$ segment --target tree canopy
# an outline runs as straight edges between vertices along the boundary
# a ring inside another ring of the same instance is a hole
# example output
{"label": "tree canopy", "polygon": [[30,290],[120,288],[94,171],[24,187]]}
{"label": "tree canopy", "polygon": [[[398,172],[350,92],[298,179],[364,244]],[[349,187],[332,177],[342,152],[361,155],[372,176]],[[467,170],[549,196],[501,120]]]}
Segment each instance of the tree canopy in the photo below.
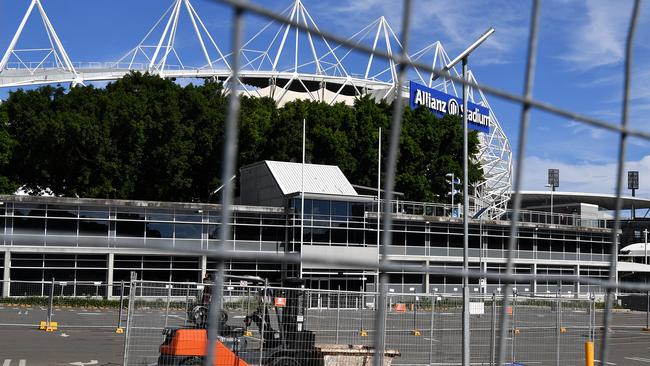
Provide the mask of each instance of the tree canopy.
{"label": "tree canopy", "polygon": [[[0,193],[14,193],[20,186],[31,194],[39,194],[46,190],[61,196],[210,202],[212,191],[221,184],[222,157],[225,118],[228,101],[221,84],[208,82],[200,86],[193,85],[181,86],[172,80],[145,74],[133,73],[102,88],[79,86],[68,89],[46,86],[33,90],[16,90],[0,106]],[[392,107],[384,102],[379,103],[368,97],[358,99],[353,106],[297,100],[278,108],[272,99],[241,97],[238,167],[263,160],[302,161],[302,120],[306,119],[306,148],[308,162],[337,165],[354,185],[375,186],[377,180],[378,128],[382,126],[382,146],[388,147]],[[404,193],[407,200],[426,201],[448,201],[449,184],[445,182],[445,174],[452,173],[458,176],[462,173],[462,127],[457,117],[447,116],[439,119],[425,109],[412,110],[404,108],[395,190]],[[480,166],[471,158],[470,183],[483,179]],[[473,157],[478,151],[478,138],[473,131],[470,135],[469,150]]]}

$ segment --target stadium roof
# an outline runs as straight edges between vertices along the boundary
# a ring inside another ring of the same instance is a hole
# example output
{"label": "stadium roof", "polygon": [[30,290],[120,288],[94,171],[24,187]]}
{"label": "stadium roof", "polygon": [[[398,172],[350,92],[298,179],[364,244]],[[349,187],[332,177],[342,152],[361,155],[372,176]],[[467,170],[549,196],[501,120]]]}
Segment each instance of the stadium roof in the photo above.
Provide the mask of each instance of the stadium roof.
{"label": "stadium roof", "polygon": [[[359,196],[338,166],[311,164],[304,164],[304,193]],[[288,195],[294,193],[303,191],[302,186],[302,164],[298,163],[274,161],[264,161],[284,195]]]}
{"label": "stadium roof", "polygon": [[[614,210],[616,203],[616,196],[609,194],[602,194],[578,192],[566,192],[556,191],[552,193],[554,205],[563,205],[580,203],[593,204],[598,206],[602,209],[609,210]],[[551,195],[551,191],[522,191],[522,208],[530,208],[540,206],[549,206]],[[650,208],[650,199],[635,197],[623,196],[623,209],[646,209]]]}

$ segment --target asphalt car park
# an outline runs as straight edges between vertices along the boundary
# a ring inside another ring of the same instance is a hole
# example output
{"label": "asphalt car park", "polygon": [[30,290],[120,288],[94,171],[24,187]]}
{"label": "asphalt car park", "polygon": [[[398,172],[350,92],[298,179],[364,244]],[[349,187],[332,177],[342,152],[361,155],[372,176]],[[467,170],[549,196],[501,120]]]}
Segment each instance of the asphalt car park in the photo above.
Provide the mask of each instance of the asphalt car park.
{"label": "asphalt car park", "polygon": [[[48,332],[38,330],[38,324],[48,312],[42,307],[21,307],[1,306],[0,311],[0,366],[65,365],[123,365],[125,333],[116,333],[119,312],[114,309],[81,309],[67,308],[55,309],[53,318],[59,325],[58,331]],[[458,313],[453,310],[434,314],[433,321],[430,312],[397,314],[389,313],[387,320],[387,347],[399,350],[402,356],[393,360],[395,365],[454,365],[459,363],[460,342],[462,338]],[[554,365],[557,349],[557,330],[553,319],[532,310],[528,313],[521,310],[514,322],[519,333],[507,332],[506,360],[528,365]],[[373,311],[331,310],[308,310],[305,322],[307,329],[315,330],[317,343],[373,344]],[[650,333],[642,330],[645,325],[646,314],[641,312],[624,312],[613,314],[609,338],[609,352],[608,365],[650,365]],[[587,318],[581,313],[576,313],[573,320],[568,312],[565,316],[566,331],[560,335],[560,359],[566,365],[582,365],[583,343],[589,340],[589,326],[581,321]],[[479,360],[488,360],[494,333],[490,316],[472,319],[472,359],[480,366]],[[134,315],[143,320],[165,315],[170,325],[182,325],[186,323],[184,311],[165,311],[145,309]],[[146,333],[152,335],[146,342],[150,343],[148,350],[154,353],[162,339],[161,329],[153,327]],[[600,347],[602,311],[597,314],[595,346],[597,360]],[[243,325],[243,315],[237,313],[230,316],[229,323],[236,326]],[[256,347],[259,334],[255,329],[247,344],[251,347]],[[369,332],[367,337],[360,336],[360,327]],[[420,336],[413,335],[412,330],[419,330]],[[126,326],[125,317],[121,326]]]}

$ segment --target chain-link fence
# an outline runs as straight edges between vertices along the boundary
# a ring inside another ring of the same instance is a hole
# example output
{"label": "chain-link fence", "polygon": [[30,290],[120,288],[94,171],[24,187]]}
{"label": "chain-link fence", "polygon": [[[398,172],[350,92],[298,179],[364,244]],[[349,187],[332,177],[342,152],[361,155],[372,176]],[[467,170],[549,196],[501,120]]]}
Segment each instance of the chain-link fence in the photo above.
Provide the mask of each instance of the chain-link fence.
{"label": "chain-link fence", "polygon": [[[125,325],[126,317],[126,298],[129,293],[129,283],[120,282],[110,285],[104,282],[86,282],[58,281],[54,279],[50,281],[1,281],[4,296],[0,297],[0,326],[40,327],[43,321],[57,322],[57,327],[66,328],[104,328],[122,331]],[[114,294],[109,298],[108,293]]]}
{"label": "chain-link fence", "polygon": [[[399,53],[384,52],[301,22],[252,2],[236,0],[220,0],[233,9],[230,69],[227,86],[233,90],[239,88],[242,69],[244,25],[245,15],[251,14],[294,27],[296,34],[300,31],[357,52],[394,63],[392,90],[401,93],[406,90],[406,75],[410,68],[463,85],[463,102],[467,104],[469,88],[520,104],[522,108],[517,142],[513,183],[512,212],[505,271],[501,273],[471,270],[468,261],[469,243],[468,212],[463,212],[463,269],[442,269],[392,262],[388,256],[393,239],[391,230],[383,231],[379,247],[380,257],[379,263],[358,258],[323,258],[319,256],[285,254],[276,257],[278,262],[298,264],[308,263],[356,268],[376,268],[379,273],[379,289],[373,321],[376,329],[373,339],[374,349],[385,351],[390,340],[386,331],[390,329],[387,289],[388,272],[423,272],[463,278],[462,330],[459,342],[463,351],[454,358],[453,363],[469,366],[474,354],[471,348],[473,337],[470,310],[472,305],[469,292],[469,280],[483,278],[498,280],[504,283],[502,305],[497,311],[496,361],[499,365],[525,351],[517,339],[517,330],[512,328],[511,321],[517,326],[517,307],[522,307],[517,300],[511,301],[511,286],[519,281],[542,279],[600,286],[606,290],[603,326],[608,329],[612,320],[611,310],[615,294],[622,289],[647,291],[649,286],[639,283],[619,282],[617,269],[618,257],[618,237],[621,225],[623,177],[628,137],[650,140],[650,133],[629,127],[630,93],[633,44],[640,12],[640,0],[634,0],[626,39],[623,76],[622,115],[619,123],[613,123],[559,108],[533,99],[533,93],[541,1],[532,1],[523,93],[519,95],[475,82],[467,75],[467,57],[471,48],[441,69],[408,58],[412,23],[413,1],[405,0],[402,7],[401,26],[398,31],[401,48]],[[530,118],[533,109],[600,129],[614,132],[619,135],[616,183],[616,203],[612,228],[608,280],[600,280],[577,275],[564,277],[556,275],[519,274],[515,272],[515,259],[522,201],[521,194]],[[390,204],[393,198],[401,133],[403,100],[398,94],[393,103],[390,140],[383,183],[385,195],[381,227],[392,228],[393,221]],[[239,93],[232,93],[229,101],[225,129],[222,182],[228,182],[236,171],[238,123],[240,111]],[[553,332],[541,329],[536,337],[545,337],[541,344],[565,344],[560,337],[567,334],[572,335],[571,328],[558,330],[557,325],[576,315],[569,315],[563,321],[562,302],[557,303],[553,312],[553,300],[545,300],[540,309],[550,309],[545,315],[556,315],[556,339],[548,338]],[[220,228],[220,243],[208,254],[220,259],[261,259],[269,256],[229,251],[225,247],[231,230],[227,224]],[[234,188],[232,184],[225,184],[222,194],[222,218],[224,223],[230,223]],[[597,357],[602,364],[608,364],[609,332],[605,331],[602,335]],[[464,146],[467,153],[468,107],[463,108]],[[220,328],[216,321],[210,324],[210,344],[215,341]],[[464,156],[463,192],[468,192],[468,163]],[[217,287],[213,302],[217,309],[221,307],[221,288]],[[462,77],[451,71],[455,62],[462,62]],[[211,364],[216,353],[209,346],[206,364]],[[217,262],[218,278],[223,277],[224,269],[222,262]],[[373,361],[375,366],[382,365],[383,353]],[[468,210],[468,194],[464,194],[463,210]],[[536,345],[527,346],[530,353],[536,353]],[[556,359],[555,364],[560,365],[562,361]],[[473,46],[480,44],[480,39]]]}
{"label": "chain-link fence", "polygon": [[[445,294],[388,294],[385,311],[381,312],[375,307],[378,293],[270,287],[251,285],[225,285],[223,289],[223,309],[218,316],[221,343],[237,350],[237,355],[250,364],[273,364],[284,355],[308,364],[320,364],[328,357],[344,364],[354,364],[353,358],[371,358],[373,341],[377,331],[374,320],[383,313],[385,326],[386,354],[391,363],[398,365],[452,365],[462,354],[462,296]],[[205,345],[212,285],[192,283],[162,283],[135,280],[133,284],[134,291],[129,300],[128,322],[124,365],[181,364],[203,361],[205,350],[196,350],[192,355],[164,348],[185,338],[186,345]],[[515,296],[506,310],[511,326],[506,335],[507,361],[527,365],[556,365],[558,361],[573,365],[585,364],[584,344],[601,332],[594,319],[596,304],[594,297],[581,299],[561,297]],[[470,298],[470,330],[472,334],[472,364],[496,365],[496,350],[503,295],[476,295]]]}

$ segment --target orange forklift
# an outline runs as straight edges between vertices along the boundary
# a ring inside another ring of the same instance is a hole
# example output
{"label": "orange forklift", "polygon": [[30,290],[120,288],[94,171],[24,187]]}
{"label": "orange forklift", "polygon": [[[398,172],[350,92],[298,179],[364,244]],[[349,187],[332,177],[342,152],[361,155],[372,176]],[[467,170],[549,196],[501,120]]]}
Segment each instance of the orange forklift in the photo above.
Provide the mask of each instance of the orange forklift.
{"label": "orange forklift", "polygon": [[[219,318],[219,340],[216,341],[214,366],[247,366],[251,365],[270,366],[322,366],[322,360],[315,348],[315,336],[313,332],[303,329],[306,300],[304,293],[302,280],[285,280],[283,284],[284,290],[270,289],[260,290],[257,309],[250,314],[247,314],[241,327],[228,323],[228,313],[222,309]],[[164,329],[164,340],[160,347],[158,366],[202,365],[207,353],[208,342],[207,331],[208,326],[207,317],[211,295],[211,285],[206,285],[200,302],[190,310],[189,317],[194,323],[194,327],[169,327]],[[253,323],[260,330],[259,347],[249,347],[249,337],[244,336],[245,332]],[[272,309],[267,303],[267,299],[284,299],[274,303]],[[271,317],[274,312],[278,329],[274,329],[271,323]]]}

